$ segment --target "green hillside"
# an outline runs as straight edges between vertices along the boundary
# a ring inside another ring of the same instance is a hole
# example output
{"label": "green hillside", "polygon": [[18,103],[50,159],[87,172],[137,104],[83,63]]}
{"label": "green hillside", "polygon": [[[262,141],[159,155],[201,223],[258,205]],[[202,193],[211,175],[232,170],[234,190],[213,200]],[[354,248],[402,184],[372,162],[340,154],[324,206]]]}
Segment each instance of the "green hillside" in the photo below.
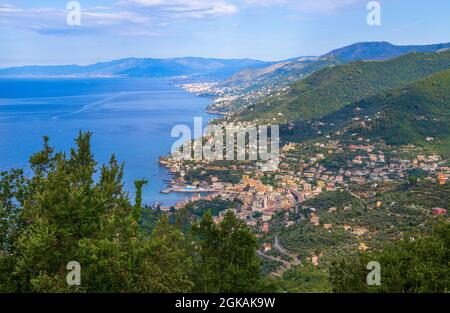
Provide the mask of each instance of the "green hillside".
{"label": "green hillside", "polygon": [[[344,138],[357,134],[370,139],[381,139],[390,145],[414,144],[428,147],[435,151],[445,155],[450,155],[450,69],[429,76],[424,79],[405,87],[388,91],[348,105],[336,111],[309,122],[301,121],[295,122],[295,127],[281,126],[281,136],[286,141],[298,141],[317,138],[327,135],[340,137],[335,132],[340,132]],[[426,137],[432,137],[433,141],[427,142]]]}
{"label": "green hillside", "polygon": [[320,58],[301,59],[289,62],[283,62],[272,65],[266,68],[254,69],[249,69],[243,70],[231,77],[222,84],[225,86],[229,86],[238,85],[246,92],[261,88],[273,86],[280,86],[286,84],[292,83],[306,76],[324,68],[339,64],[341,63],[334,57],[330,55],[326,57]]}
{"label": "green hillside", "polygon": [[[382,101],[383,108],[376,118],[364,128],[362,133],[367,136],[380,138],[393,145],[413,143],[414,144],[421,144],[425,142],[427,137],[433,137],[433,141],[448,140],[450,136],[450,70],[433,75],[409,87],[386,95]],[[445,148],[444,144],[441,148]]]}
{"label": "green hillside", "polygon": [[255,119],[262,120],[274,119],[283,122],[313,119],[336,111],[350,104],[384,92],[388,90],[405,86],[440,71],[450,69],[450,50],[438,53],[412,53],[387,61],[360,61],[344,65],[330,67],[314,73],[307,78],[292,84],[288,90],[282,94],[278,93],[265,99],[258,104],[245,111],[237,118],[243,120],[251,120]]}

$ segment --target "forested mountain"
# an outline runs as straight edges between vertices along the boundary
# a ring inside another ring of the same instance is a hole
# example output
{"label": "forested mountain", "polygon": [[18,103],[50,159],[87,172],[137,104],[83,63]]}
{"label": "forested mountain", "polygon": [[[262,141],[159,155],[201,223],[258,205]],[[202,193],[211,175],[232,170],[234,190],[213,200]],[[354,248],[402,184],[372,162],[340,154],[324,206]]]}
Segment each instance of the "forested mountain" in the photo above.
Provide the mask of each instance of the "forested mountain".
{"label": "forested mountain", "polygon": [[399,46],[391,44],[387,42],[361,42],[337,49],[318,57],[299,57],[284,61],[277,62],[266,67],[254,69],[246,68],[236,73],[224,82],[225,85],[232,85],[243,84],[248,87],[252,85],[257,85],[263,82],[269,83],[284,79],[292,80],[297,80],[308,74],[325,67],[332,65],[349,63],[354,61],[373,60],[385,60],[413,52],[434,52],[450,48],[450,43],[446,43],[431,45],[419,45]]}
{"label": "forested mountain", "polygon": [[450,50],[436,53],[413,53],[386,61],[359,61],[344,65],[326,68],[311,75],[305,79],[292,84],[289,89],[282,93],[278,92],[264,99],[259,103],[242,112],[238,118],[242,120],[276,120],[285,122],[314,119],[338,110],[350,104],[375,95],[391,89],[402,87],[419,80],[427,76],[450,68]]}
{"label": "forested mountain", "polygon": [[256,68],[246,68],[238,72],[218,85],[223,88],[234,88],[232,93],[235,99],[229,103],[216,103],[211,105],[211,109],[216,111],[233,112],[240,111],[245,107],[253,105],[262,99],[270,95],[282,92],[291,83],[298,81],[319,70],[337,65],[350,63],[355,61],[386,60],[390,59],[413,52],[429,53],[434,52],[443,51],[450,48],[450,43],[446,43],[430,45],[417,45],[399,46],[391,44],[387,42],[361,42],[337,49],[318,57],[301,57],[283,61],[277,62],[266,67]]}
{"label": "forested mountain", "polygon": [[374,119],[363,127],[359,126],[362,134],[370,138],[381,138],[387,143],[392,145],[405,144],[416,144],[425,143],[427,136],[429,140],[438,141],[443,141],[438,145],[450,152],[448,144],[450,137],[450,70],[435,74],[406,88],[397,90],[382,96],[371,99],[362,103],[365,107],[379,107],[379,113],[377,112]]}
{"label": "forested mountain", "polygon": [[413,52],[435,52],[444,49],[450,48],[450,43],[437,44],[431,45],[417,45],[399,46],[391,44],[387,42],[361,42],[337,49],[318,57],[300,57],[289,60],[277,62],[266,67],[254,69],[246,68],[235,74],[224,82],[224,85],[239,85],[247,87],[260,85],[264,83],[268,84],[282,80],[292,81],[297,80],[310,73],[328,66],[356,61],[369,60],[385,60]]}
{"label": "forested mountain", "polygon": [[[450,155],[449,145],[450,133],[450,70],[446,70],[429,76],[422,80],[407,86],[382,93],[353,103],[329,114],[308,122],[300,121],[287,125],[282,126],[281,133],[285,141],[298,141],[316,138],[325,136],[350,138],[356,134],[372,140],[381,139],[391,145],[415,144],[422,145],[426,143],[438,149],[441,154]],[[427,138],[432,141],[427,143]]]}
{"label": "forested mountain", "polygon": [[336,64],[339,62],[332,56],[320,58],[318,57],[302,57],[287,61],[282,61],[271,65],[267,67],[257,68],[246,68],[238,72],[226,80],[221,84],[224,86],[238,86],[241,88],[255,88],[259,86],[270,86],[270,84],[282,83],[286,83],[290,81],[294,81],[299,79],[306,75],[330,65]]}
{"label": "forested mountain", "polygon": [[350,62],[358,60],[385,60],[413,52],[422,52],[420,53],[434,52],[450,48],[450,43],[445,43],[429,45],[410,45],[402,46],[394,45],[388,42],[361,42],[337,49],[333,50],[324,56],[333,56],[342,62]]}

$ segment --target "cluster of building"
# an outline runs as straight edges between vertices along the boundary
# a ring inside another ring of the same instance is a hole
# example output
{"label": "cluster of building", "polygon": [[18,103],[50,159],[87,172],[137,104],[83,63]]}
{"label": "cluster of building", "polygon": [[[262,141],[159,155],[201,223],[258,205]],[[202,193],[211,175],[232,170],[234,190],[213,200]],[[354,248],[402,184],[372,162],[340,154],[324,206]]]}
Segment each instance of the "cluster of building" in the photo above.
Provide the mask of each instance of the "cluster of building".
{"label": "cluster of building", "polygon": [[[450,170],[438,155],[410,154],[410,158],[398,157],[391,153],[387,154],[373,145],[347,145],[331,140],[326,143],[315,143],[310,147],[289,143],[282,147],[280,153],[280,163],[278,169],[270,173],[262,172],[252,163],[237,164],[230,167],[219,168],[212,162],[202,161],[191,163],[169,160],[166,165],[173,173],[177,173],[179,184],[187,183],[182,179],[190,170],[201,169],[209,180],[189,182],[195,188],[200,188],[211,192],[205,199],[213,199],[218,196],[224,199],[239,200],[243,203],[240,209],[234,209],[236,214],[252,226],[258,226],[265,232],[269,231],[269,222],[275,212],[282,210],[288,211],[306,200],[313,198],[325,191],[333,191],[339,189],[348,189],[348,185],[384,182],[400,179],[406,179],[411,171],[420,169],[428,173],[430,180],[440,184],[445,184],[450,178]],[[208,175],[208,169],[241,172],[243,177],[239,183],[222,182],[218,177]],[[342,154],[348,157],[345,163],[338,167],[328,168],[323,161],[336,154]],[[179,208],[187,203],[183,202],[178,205]],[[215,218],[221,221],[222,215]],[[441,210],[433,214],[442,214]],[[193,200],[198,200],[198,195]],[[270,182],[266,182],[269,176]]]}

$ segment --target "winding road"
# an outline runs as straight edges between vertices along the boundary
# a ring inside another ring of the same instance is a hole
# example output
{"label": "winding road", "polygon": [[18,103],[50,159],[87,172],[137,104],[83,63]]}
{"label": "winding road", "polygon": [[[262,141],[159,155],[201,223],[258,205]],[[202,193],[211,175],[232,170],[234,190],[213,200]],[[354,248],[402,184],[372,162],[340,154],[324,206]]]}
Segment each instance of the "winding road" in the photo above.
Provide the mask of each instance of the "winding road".
{"label": "winding road", "polygon": [[274,244],[274,248],[277,250],[282,254],[287,256],[293,261],[289,262],[281,258],[276,257],[268,255],[263,252],[259,250],[257,252],[260,256],[273,261],[279,262],[284,265],[281,269],[276,272],[270,273],[275,276],[281,277],[284,272],[289,269],[293,266],[296,266],[301,264],[300,260],[297,256],[297,255],[289,253],[284,249],[280,243],[278,236],[275,236]]}

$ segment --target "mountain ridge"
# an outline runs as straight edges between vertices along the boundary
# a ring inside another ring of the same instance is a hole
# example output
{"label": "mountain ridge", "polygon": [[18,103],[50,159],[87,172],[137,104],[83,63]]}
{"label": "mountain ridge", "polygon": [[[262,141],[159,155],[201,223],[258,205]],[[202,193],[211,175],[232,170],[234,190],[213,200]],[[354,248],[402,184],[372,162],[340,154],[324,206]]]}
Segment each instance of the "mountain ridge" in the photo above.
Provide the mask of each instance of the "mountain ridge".
{"label": "mountain ridge", "polygon": [[323,56],[333,55],[343,62],[349,62],[359,60],[385,60],[397,57],[401,55],[413,52],[420,52],[424,53],[429,52],[434,52],[442,49],[446,49],[450,48],[450,43],[444,43],[425,45],[395,45],[385,41],[378,42],[359,42],[340,48],[333,50]]}
{"label": "mountain ridge", "polygon": [[427,136],[434,140],[450,140],[450,69],[439,71],[411,84],[386,91],[353,103],[333,112],[311,121],[300,121],[283,125],[280,132],[284,141],[303,141],[328,136],[333,139],[351,138],[355,136],[373,140],[380,139],[390,145],[419,144],[425,144]]}
{"label": "mountain ridge", "polygon": [[436,72],[450,69],[450,51],[430,53],[412,53],[384,61],[358,61],[347,64],[326,68],[316,72],[304,79],[290,85],[289,89],[282,94],[278,93],[264,99],[256,105],[249,108],[238,115],[238,119],[243,120],[261,119],[266,120],[283,120],[287,122],[287,116],[291,120],[304,120],[313,119],[334,112],[347,105],[390,89],[397,88],[421,79]]}
{"label": "mountain ridge", "polygon": [[[74,64],[41,66],[37,65],[6,67],[0,68],[0,77],[97,77],[101,76],[134,77],[153,77],[196,76],[213,78],[217,80],[223,80],[225,86],[248,83],[255,79],[260,84],[265,84],[264,80],[267,75],[268,83],[286,78],[290,81],[303,77],[318,69],[335,64],[339,64],[357,60],[365,60],[370,59],[379,60],[393,57],[413,51],[418,52],[431,52],[444,49],[450,49],[450,43],[444,43],[428,45],[410,45],[404,46],[391,44],[387,42],[361,42],[333,50],[321,56],[302,56],[280,61],[262,61],[249,58],[237,59],[204,58],[198,57],[150,58],[139,58],[133,57],[95,63],[87,65],[78,65]],[[311,64],[318,62],[316,66]],[[279,74],[280,78],[275,77]]]}
{"label": "mountain ridge", "polygon": [[195,75],[218,78],[222,79],[233,74],[243,68],[252,68],[265,66],[271,63],[270,62],[248,59],[225,59],[187,57],[183,58],[154,59],[152,58],[127,58],[96,63],[88,65],[62,65],[40,66],[25,66],[6,68],[0,69],[0,77],[96,77],[100,76],[117,77],[170,77],[188,75]]}
{"label": "mountain ridge", "polygon": [[396,45],[386,42],[359,42],[347,46],[336,49],[317,57],[302,57],[294,58],[276,63],[264,68],[251,69],[245,68],[231,76],[219,84],[219,88],[231,90],[230,94],[232,101],[221,101],[210,105],[209,110],[214,112],[235,113],[255,104],[263,98],[268,96],[272,93],[282,91],[290,84],[305,78],[312,74],[325,68],[346,64],[356,61],[387,60],[406,54],[414,52],[435,52],[450,49],[450,43],[443,43],[428,45],[405,45],[407,46]]}
{"label": "mountain ridge", "polygon": [[[299,66],[308,62],[320,61],[332,57],[336,59],[336,64],[346,63],[361,60],[385,60],[412,52],[434,52],[443,49],[450,49],[450,43],[443,43],[427,45],[394,45],[388,42],[380,42],[359,42],[333,50],[320,56],[299,57],[284,61],[281,61],[268,67],[277,66],[277,69],[281,69],[284,67],[295,67],[295,65]],[[272,73],[274,71],[268,71],[264,73],[265,68],[253,71],[256,72],[263,72],[263,75],[254,74],[257,78],[261,78],[261,76]],[[241,83],[236,77],[230,77],[226,82],[226,84]],[[239,72],[233,75],[239,77],[240,73]],[[242,71],[248,71],[248,69],[243,69]]]}

